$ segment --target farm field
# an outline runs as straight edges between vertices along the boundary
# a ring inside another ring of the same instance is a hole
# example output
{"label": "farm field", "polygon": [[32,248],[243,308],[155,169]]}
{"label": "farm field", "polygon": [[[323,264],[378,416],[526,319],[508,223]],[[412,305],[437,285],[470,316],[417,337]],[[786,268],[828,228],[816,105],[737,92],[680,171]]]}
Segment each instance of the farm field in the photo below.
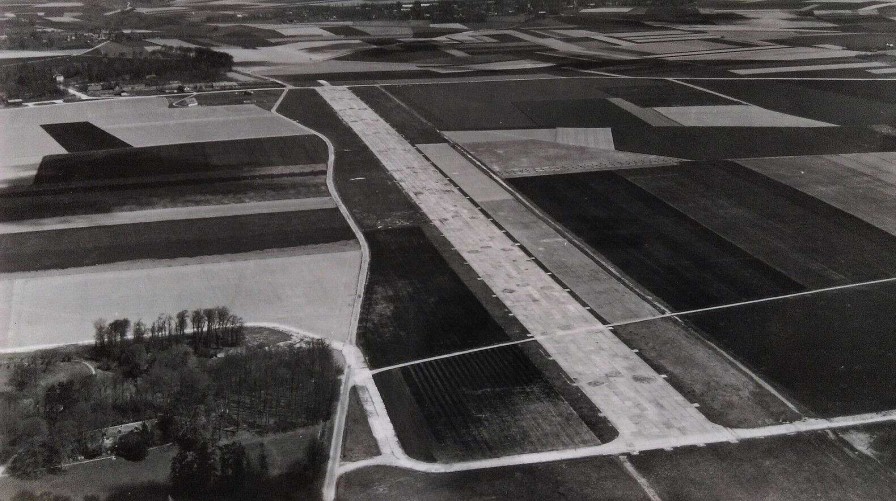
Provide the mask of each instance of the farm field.
{"label": "farm field", "polygon": [[449,266],[419,228],[408,228],[364,232],[371,254],[370,270],[359,327],[358,339],[371,367],[381,367],[464,349],[508,341],[507,335]]}
{"label": "farm field", "polygon": [[620,126],[643,123],[606,99],[619,98],[635,103],[639,107],[732,104],[730,100],[685,86],[661,80],[628,80],[623,84],[611,78],[555,78],[524,81],[459,83],[420,85],[398,85],[384,86],[385,90],[416,110],[441,130],[505,129],[567,126],[574,127],[601,127],[600,123]]}
{"label": "farm field", "polygon": [[428,474],[398,468],[378,466],[349,472],[341,477],[337,499],[342,500],[384,501],[398,499],[417,499],[423,501],[445,501],[451,499],[481,499],[500,498],[530,501],[545,499],[610,499],[624,501],[650,501],[634,479],[629,476],[615,458],[598,457],[587,459],[493,468],[463,472]]}
{"label": "farm field", "polygon": [[52,155],[43,159],[35,177],[35,184],[113,180],[123,178],[149,178],[236,169],[244,170],[262,167],[316,164],[327,162],[327,154],[325,144],[317,136],[305,135],[197,143],[85,152],[65,155]]}
{"label": "farm field", "polygon": [[726,350],[782,389],[785,393],[817,415],[830,416],[880,411],[896,407],[896,399],[892,396],[890,375],[895,369],[892,354],[896,348],[896,309],[892,300],[896,285],[891,281],[704,312],[682,316],[683,320],[699,329]]}
{"label": "farm field", "polygon": [[667,376],[666,380],[689,400],[699,404],[701,412],[714,423],[737,428],[758,427],[799,420],[802,416],[784,403],[701,339],[689,324],[673,318],[664,318],[631,323],[613,328],[613,333],[629,346],[637,350],[658,372]]}
{"label": "farm field", "polygon": [[893,168],[893,153],[869,154],[787,157],[739,160],[738,163],[779,182],[797,189],[896,236],[896,172]]}
{"label": "farm field", "polygon": [[850,215],[780,183],[730,162],[712,162],[646,169],[619,171],[619,175],[650,193],[688,217],[806,287],[817,288],[896,276],[896,238]]}
{"label": "farm field", "polygon": [[6,234],[0,235],[0,246],[3,250],[0,260],[0,271],[5,273],[70,268],[144,259],[167,259],[237,253],[352,240],[354,235],[338,210],[334,208],[200,219],[185,219],[142,223]]}
{"label": "farm field", "polygon": [[517,346],[482,351],[438,361],[421,363],[375,375],[390,416],[420,415],[416,417],[397,417],[399,439],[413,445],[408,452],[422,459],[444,462],[594,445],[600,442],[573,410],[551,386]]}
{"label": "farm field", "polygon": [[672,452],[660,451],[641,453],[629,459],[663,499],[694,499],[703,498],[745,501],[759,499],[786,499],[796,501],[805,501],[819,499],[833,499],[853,501],[889,499],[895,495],[893,476],[874,460],[852,452],[841,443],[822,432],[797,436],[745,441],[737,444],[720,444],[699,448],[683,448]]}
{"label": "farm field", "polygon": [[717,235],[617,174],[610,172],[591,173],[511,179],[510,183],[554,219],[675,310],[683,310],[754,299],[802,290],[803,286]]}
{"label": "farm field", "polygon": [[98,318],[141,318],[149,322],[162,312],[171,313],[190,307],[208,307],[225,304],[242,315],[247,322],[268,322],[281,324],[339,341],[347,339],[361,255],[355,242],[340,242],[329,244],[234,255],[158,261],[150,260],[39,273],[0,274],[0,316],[1,350],[20,349],[28,346],[61,344],[85,341],[92,339],[93,321]]}
{"label": "farm field", "polygon": [[66,188],[54,189],[49,184],[11,193],[0,193],[0,220],[5,222],[103,213],[227,204],[324,197],[329,195],[324,174],[325,167],[321,164],[320,171],[302,175],[275,177],[256,176],[251,179],[210,182],[206,179],[165,184],[159,187],[157,183],[134,184],[114,187],[93,187],[89,189],[74,190]]}
{"label": "farm field", "polygon": [[[817,120],[843,125],[868,125],[892,123],[896,115],[896,103],[889,97],[896,88],[896,82],[793,82],[772,80],[770,81],[752,81],[748,83],[735,81],[707,81],[700,84],[706,88],[741,99],[756,105]],[[800,100],[788,99],[793,95],[800,95]]]}
{"label": "farm field", "polygon": [[132,146],[89,122],[74,122],[72,123],[59,123],[47,124],[40,126],[57,142],[70,153],[75,152],[121,148],[126,148]]}

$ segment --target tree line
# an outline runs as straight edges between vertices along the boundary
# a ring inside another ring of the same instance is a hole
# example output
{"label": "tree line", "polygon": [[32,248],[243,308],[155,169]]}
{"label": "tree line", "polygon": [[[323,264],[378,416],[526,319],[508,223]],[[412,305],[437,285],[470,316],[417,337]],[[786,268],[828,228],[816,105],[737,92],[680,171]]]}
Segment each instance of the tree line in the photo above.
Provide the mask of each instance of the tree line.
{"label": "tree line", "polygon": [[174,315],[161,313],[148,327],[141,319],[132,324],[130,319],[124,318],[109,322],[101,318],[94,321],[94,348],[97,358],[119,359],[130,341],[139,344],[147,344],[152,347],[167,346],[174,343],[189,342],[199,354],[207,350],[238,346],[244,342],[244,323],[242,318],[234,314],[225,305],[212,308],[182,310]]}

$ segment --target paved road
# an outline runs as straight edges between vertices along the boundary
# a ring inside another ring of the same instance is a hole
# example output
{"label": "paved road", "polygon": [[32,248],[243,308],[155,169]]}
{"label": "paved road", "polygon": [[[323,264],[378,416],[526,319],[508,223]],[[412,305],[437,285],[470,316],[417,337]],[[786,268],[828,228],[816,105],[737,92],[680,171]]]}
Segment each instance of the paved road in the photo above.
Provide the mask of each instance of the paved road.
{"label": "paved road", "polygon": [[[650,367],[607,329],[544,270],[538,266],[500,229],[487,218],[431,164],[389,125],[348,89],[341,87],[325,87],[317,90],[375,154],[403,188],[509,309],[614,425],[620,433],[620,440],[632,444],[642,441],[671,440],[681,437],[728,437],[725,429],[710,422]],[[581,333],[574,336],[553,336],[565,332]]]}

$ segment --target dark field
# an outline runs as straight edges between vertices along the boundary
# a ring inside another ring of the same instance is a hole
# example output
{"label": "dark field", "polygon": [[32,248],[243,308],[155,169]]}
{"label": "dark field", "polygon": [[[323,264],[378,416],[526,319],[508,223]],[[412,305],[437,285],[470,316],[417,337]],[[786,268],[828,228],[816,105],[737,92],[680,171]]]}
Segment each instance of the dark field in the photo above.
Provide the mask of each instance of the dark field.
{"label": "dark field", "polygon": [[339,500],[383,501],[404,500],[435,501],[480,500],[505,500],[528,501],[562,500],[649,501],[637,483],[625,472],[616,459],[605,457],[485,469],[463,472],[430,474],[390,467],[374,467],[357,470],[343,475],[339,480],[337,496]]}
{"label": "dark field", "polygon": [[397,227],[423,222],[425,218],[411,202],[375,156],[348,126],[342,122],[336,114],[316,91],[308,89],[291,89],[275,111],[327,136],[334,145],[335,155],[333,174],[334,182],[340,195],[354,219],[363,230]]}
{"label": "dark field", "polygon": [[714,423],[735,428],[748,428],[772,425],[799,420],[802,416],[788,407],[775,395],[760,385],[697,334],[695,330],[674,318],[662,318],[614,327],[612,332],[632,349],[637,349],[646,362],[659,373],[667,376],[665,380],[690,401],[699,403],[701,413]]}
{"label": "dark field", "polygon": [[772,500],[791,501],[828,500],[853,501],[882,501],[896,498],[896,478],[873,460],[848,450],[845,443],[830,438],[824,432],[794,436],[744,441],[737,444],[716,444],[701,448],[684,448],[669,452],[662,451],[644,452],[630,458],[640,473],[645,476],[663,500],[715,500],[738,501]]}
{"label": "dark field", "polygon": [[407,140],[412,144],[428,144],[445,142],[444,138],[431,126],[379,87],[355,87],[350,89]]}
{"label": "dark field", "polygon": [[142,259],[165,259],[239,253],[323,243],[354,239],[353,234],[337,208],[301,211],[199,219],[192,219],[9,234],[0,235],[0,272],[19,272],[87,266]]}
{"label": "dark field", "polygon": [[882,411],[896,407],[892,376],[896,369],[896,283],[888,282],[722,309],[683,316],[684,320],[707,334],[721,346],[781,388],[792,397],[815,413],[826,416]]}
{"label": "dark field", "polygon": [[[600,442],[518,347],[510,346],[410,366],[375,375],[375,379],[391,416],[420,414],[414,422],[400,417],[395,428],[403,444],[412,443],[408,451],[417,453],[420,459],[452,461],[594,445]],[[417,429],[422,424],[426,429]]]}
{"label": "dark field", "polygon": [[279,177],[261,177],[256,179],[210,182],[206,180],[178,184],[170,183],[160,186],[156,183],[148,183],[144,186],[134,185],[105,189],[79,190],[75,189],[49,190],[42,189],[21,191],[14,194],[0,194],[0,221],[10,221],[126,211],[277,200],[329,196],[324,173],[318,172],[317,175]]}
{"label": "dark field", "polygon": [[711,160],[774,156],[788,156],[885,151],[893,151],[896,147],[896,137],[878,132],[869,127],[849,126],[845,127],[821,127],[811,128],[789,127],[641,127],[619,128],[613,130],[615,146],[618,150],[696,160]]}
{"label": "dark field", "polygon": [[570,231],[607,258],[625,273],[677,311],[771,296],[802,290],[800,285],[613,172],[595,172],[591,173],[509,179],[512,185]]}
{"label": "dark field", "polygon": [[72,122],[70,123],[59,123],[40,125],[44,130],[58,143],[70,153],[78,152],[131,147],[127,143],[89,122]]}
{"label": "dark field", "polygon": [[441,130],[472,130],[570,126],[587,127],[643,125],[641,121],[602,99],[610,97],[620,97],[643,106],[711,104],[731,104],[723,98],[685,86],[661,80],[628,80],[623,84],[610,78],[565,78],[522,81],[490,82],[387,86],[386,90],[413,108]]}
{"label": "dark field", "polygon": [[359,328],[359,343],[368,359],[370,366],[375,368],[508,340],[507,335],[449,266],[419,228],[405,228],[364,232],[370,246],[371,258],[369,276]]}
{"label": "dark field", "polygon": [[806,287],[817,288],[896,276],[896,237],[801,192],[732,162],[687,163],[680,166],[625,170],[617,173],[764,262]]}
{"label": "dark field", "polygon": [[519,101],[512,104],[523,113],[538,127],[601,127],[624,128],[641,127],[647,125],[643,121],[606,99],[564,99],[556,100]]}
{"label": "dark field", "polygon": [[186,174],[222,170],[326,163],[328,157],[326,145],[314,135],[306,135],[195,143],[89,152],[62,155],[51,155],[44,158],[35,177],[35,184],[111,180],[125,178],[139,178]]}
{"label": "dark field", "polygon": [[[768,80],[744,82],[734,81],[709,81],[701,82],[702,86],[751,103],[774,110],[841,125],[858,125],[891,124],[896,120],[896,101],[891,97],[896,89],[896,83],[872,82],[795,82]],[[792,98],[799,95],[799,99]]]}

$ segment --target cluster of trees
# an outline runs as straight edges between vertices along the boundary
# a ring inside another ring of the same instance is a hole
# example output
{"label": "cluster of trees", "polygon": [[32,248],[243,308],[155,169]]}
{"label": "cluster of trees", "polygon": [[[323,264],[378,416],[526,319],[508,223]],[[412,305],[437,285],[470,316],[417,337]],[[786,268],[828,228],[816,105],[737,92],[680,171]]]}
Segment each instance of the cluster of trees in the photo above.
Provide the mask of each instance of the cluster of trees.
{"label": "cluster of trees", "polygon": [[65,94],[56,85],[53,69],[43,64],[22,64],[0,68],[0,92],[8,99],[47,99],[60,97]]}
{"label": "cluster of trees", "polygon": [[179,440],[178,451],[172,460],[170,476],[172,490],[176,495],[190,499],[260,499],[269,473],[267,454],[263,444],[257,454],[250,454],[242,443],[237,442],[218,445],[204,437]]}
{"label": "cluster of trees", "polygon": [[257,430],[268,431],[281,431],[318,423],[329,419],[332,404],[338,393],[338,378],[340,370],[333,357],[328,343],[319,338],[297,346],[287,346],[271,349],[248,347],[242,352],[232,352],[218,359],[210,366],[209,375],[214,382],[215,400],[220,403],[229,418]]}
{"label": "cluster of trees", "polygon": [[58,66],[56,70],[67,79],[90,82],[115,82],[129,80],[144,80],[152,74],[162,81],[172,80],[205,81],[221,78],[223,74],[232,69],[233,59],[231,55],[202,47],[192,48],[164,46],[147,57],[123,57],[81,56],[69,58],[67,62]]}
{"label": "cluster of trees", "polygon": [[[237,334],[233,315],[225,307],[181,312],[174,316],[163,315],[148,327],[125,319],[96,323],[96,346],[83,349],[86,355],[103,356],[108,368],[101,363],[96,375],[83,372],[58,381],[59,363],[72,360],[71,355],[48,351],[18,361],[11,371],[11,391],[0,395],[0,432],[3,438],[0,460],[8,460],[7,472],[20,477],[39,476],[76,457],[96,457],[104,452],[102,435],[109,426],[133,422],[154,422],[152,429],[142,428],[123,437],[114,452],[133,461],[143,459],[149,446],[169,442],[215,444],[225,435],[245,428],[261,434],[317,424],[329,418],[338,390],[339,368],[327,343],[321,339],[295,345],[267,347],[255,346],[226,350],[220,357],[206,357],[207,347],[243,339]],[[183,441],[183,437],[196,436],[201,431],[202,440]],[[118,354],[117,362],[109,362],[111,354]]]}
{"label": "cluster of trees", "polygon": [[162,347],[181,342],[189,342],[197,353],[206,353],[210,350],[238,346],[244,342],[244,323],[241,317],[234,314],[225,306],[181,311],[174,315],[161,314],[148,327],[141,319],[132,324],[129,318],[119,319],[108,322],[104,319],[97,319],[94,323],[94,341],[95,359],[117,360],[122,363],[121,357],[133,355],[133,350],[127,350],[132,344],[145,344],[152,348]]}

